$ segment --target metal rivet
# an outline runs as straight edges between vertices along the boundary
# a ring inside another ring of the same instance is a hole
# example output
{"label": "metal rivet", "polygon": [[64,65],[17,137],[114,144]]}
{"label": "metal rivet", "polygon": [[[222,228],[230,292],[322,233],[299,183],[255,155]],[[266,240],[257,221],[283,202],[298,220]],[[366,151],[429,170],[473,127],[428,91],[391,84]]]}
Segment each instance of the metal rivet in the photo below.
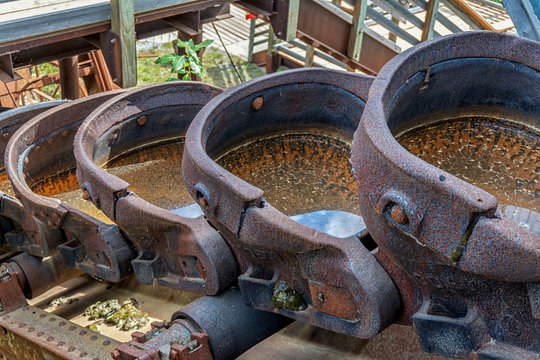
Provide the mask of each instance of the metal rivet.
{"label": "metal rivet", "polygon": [[52,220],[48,220],[47,223],[48,226],[50,227],[54,227],[56,226],[54,222]]}
{"label": "metal rivet", "polygon": [[140,126],[142,126],[146,124],[147,122],[147,116],[145,115],[141,116],[137,119],[137,124]]}
{"label": "metal rivet", "polygon": [[109,340],[105,340],[103,343],[104,346],[107,346],[111,344],[111,342]]}
{"label": "metal rivet", "polygon": [[73,352],[75,349],[75,347],[71,346],[68,348],[68,352]]}
{"label": "metal rivet", "polygon": [[79,335],[83,336],[87,334],[87,331],[83,330],[81,331],[80,331]]}
{"label": "metal rivet", "polygon": [[47,339],[48,342],[50,342],[54,340],[54,337],[53,336],[49,336]]}
{"label": "metal rivet", "polygon": [[82,196],[83,200],[90,200],[90,194],[88,190],[83,190],[83,192]]}
{"label": "metal rivet", "polygon": [[10,134],[6,132],[7,133],[2,134],[2,136],[5,140],[6,139],[10,136]]}
{"label": "metal rivet", "polygon": [[263,97],[261,96],[256,98],[255,98],[252,103],[252,107],[256,110],[258,110],[262,107],[263,103]]}
{"label": "metal rivet", "polygon": [[27,164],[29,163],[29,160],[27,156],[24,160],[24,163]]}
{"label": "metal rivet", "polygon": [[324,294],[320,292],[317,295],[318,300],[321,302],[325,302],[326,298]]}
{"label": "metal rivet", "polygon": [[398,205],[394,205],[391,210],[391,215],[393,219],[397,222],[401,224],[408,224],[409,220],[403,209],[399,206]]}
{"label": "metal rivet", "polygon": [[68,131],[66,130],[67,131],[64,131],[60,134],[65,137],[68,135]]}

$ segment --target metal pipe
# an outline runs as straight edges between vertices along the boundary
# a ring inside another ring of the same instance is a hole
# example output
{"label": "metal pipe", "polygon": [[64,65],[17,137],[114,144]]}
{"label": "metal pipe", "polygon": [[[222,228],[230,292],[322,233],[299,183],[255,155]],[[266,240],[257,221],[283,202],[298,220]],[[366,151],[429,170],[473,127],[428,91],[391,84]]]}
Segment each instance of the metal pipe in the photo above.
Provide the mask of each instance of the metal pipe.
{"label": "metal pipe", "polygon": [[204,332],[208,334],[211,349],[214,360],[234,359],[258,343],[290,324],[293,320],[277,314],[256,310],[246,305],[239,288],[233,288],[217,296],[206,296],[198,299],[173,314],[172,321],[184,319],[194,323]]}

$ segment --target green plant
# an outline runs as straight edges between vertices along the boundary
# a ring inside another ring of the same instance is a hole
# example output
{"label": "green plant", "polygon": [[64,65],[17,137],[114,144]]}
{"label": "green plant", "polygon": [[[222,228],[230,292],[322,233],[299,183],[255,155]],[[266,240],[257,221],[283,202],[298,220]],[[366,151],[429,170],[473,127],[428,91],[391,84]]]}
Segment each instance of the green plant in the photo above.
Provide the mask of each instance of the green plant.
{"label": "green plant", "polygon": [[[214,40],[206,40],[198,44],[194,44],[193,40],[189,39],[186,43],[178,38],[177,43],[178,48],[185,48],[186,55],[168,54],[158,57],[155,62],[157,64],[169,64],[171,68],[171,73],[183,75],[181,80],[190,80],[193,74],[203,77],[203,65],[198,56],[197,52],[210,45]],[[171,77],[167,80],[177,80],[176,78]]]}

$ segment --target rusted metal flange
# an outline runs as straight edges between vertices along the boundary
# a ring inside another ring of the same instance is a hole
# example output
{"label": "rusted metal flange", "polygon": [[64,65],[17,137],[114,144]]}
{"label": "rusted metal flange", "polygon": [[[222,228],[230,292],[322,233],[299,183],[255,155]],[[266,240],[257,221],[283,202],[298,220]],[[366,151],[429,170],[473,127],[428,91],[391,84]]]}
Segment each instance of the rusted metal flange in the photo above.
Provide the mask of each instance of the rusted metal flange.
{"label": "rusted metal flange", "polygon": [[40,195],[33,191],[28,184],[29,180],[36,181],[74,169],[76,165],[73,153],[73,139],[78,128],[84,119],[100,104],[122,93],[122,91],[114,91],[95,95],[61,105],[35,117],[20,128],[13,136],[7,147],[5,158],[6,170],[15,191],[26,211],[30,213],[37,225],[35,232],[25,228],[27,236],[16,249],[40,256],[48,256],[58,249],[65,264],[105,280],[116,282],[131,274],[130,261],[134,256],[131,244],[121,234],[117,226],[106,224],[90,215],[58,199]]}
{"label": "rusted metal flange", "polygon": [[[186,185],[192,196],[199,201],[208,220],[215,226],[231,245],[241,264],[242,273],[239,283],[246,302],[258,309],[280,313],[286,316],[338,332],[369,339],[395,320],[400,310],[399,296],[389,276],[356,236],[341,238],[331,236],[295,222],[263,200],[263,191],[233,175],[218,165],[210,156],[217,156],[239,145],[277,134],[315,132],[334,136],[338,133],[350,138],[361,116],[372,77],[322,69],[307,69],[290,71],[263,77],[243,84],[214,98],[195,118],[187,133],[183,164],[183,173]],[[271,298],[281,290],[300,297],[306,306],[278,309]]]}
{"label": "rusted metal flange", "polygon": [[[519,122],[523,114],[523,125],[538,132],[540,124],[540,43],[491,32],[474,32],[445,37],[419,45],[399,55],[385,65],[371,87],[369,99],[354,139],[352,161],[359,187],[361,211],[368,229],[387,258],[383,263],[398,284],[407,309],[417,310],[413,321],[425,350],[451,356],[466,356],[476,350],[485,357],[514,353],[516,358],[536,357],[540,349],[540,326],[538,292],[540,277],[540,237],[497,212],[497,199],[489,193],[417,158],[403,148],[393,137],[406,130],[441,119],[441,114],[493,115]],[[422,291],[424,305],[408,301],[408,294]],[[493,343],[507,343],[501,347]]]}
{"label": "rusted metal flange", "polygon": [[78,178],[90,200],[119,226],[137,248],[138,257],[131,262],[140,283],[152,284],[154,280],[163,285],[179,289],[206,294],[215,294],[227,288],[236,281],[236,264],[230,250],[219,234],[209,226],[203,217],[186,218],[151,204],[129,190],[129,183],[109,173],[98,166],[117,155],[152,144],[182,137],[194,116],[209,101],[222,91],[217,88],[199,83],[184,82],[180,83],[171,82],[134,90],[103,104],[83,123],[78,132],[74,142]]}
{"label": "rusted metal flange", "polygon": [[[0,233],[0,246],[5,243],[11,243],[15,249],[20,238],[25,236],[22,227],[26,228],[35,226],[29,214],[25,212],[18,200],[5,192],[11,192],[7,189],[0,189],[1,200],[0,211]],[[5,175],[5,169],[3,164],[3,160],[6,147],[13,134],[25,123],[37,115],[54,107],[67,102],[62,100],[33,104],[0,113],[0,153],[2,160],[0,168],[0,175]],[[6,183],[6,186],[11,186]]]}

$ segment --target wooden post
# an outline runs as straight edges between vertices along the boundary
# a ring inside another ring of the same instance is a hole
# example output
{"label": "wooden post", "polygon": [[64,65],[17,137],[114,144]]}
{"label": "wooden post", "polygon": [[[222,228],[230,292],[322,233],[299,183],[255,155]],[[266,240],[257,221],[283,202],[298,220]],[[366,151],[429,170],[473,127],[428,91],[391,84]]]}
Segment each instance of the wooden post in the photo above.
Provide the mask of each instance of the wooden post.
{"label": "wooden post", "polygon": [[66,58],[59,60],[59,66],[61,89],[62,99],[78,99],[80,96],[79,88],[78,65],[78,56],[74,56]]}
{"label": "wooden post", "polygon": [[349,37],[348,48],[348,56],[356,61],[360,61],[360,55],[362,44],[362,40],[364,32],[364,24],[366,16],[367,10],[367,0],[357,0],[354,6],[353,15],[353,21]]}
{"label": "wooden post", "polygon": [[425,41],[431,39],[433,36],[433,31],[435,23],[437,17],[440,0],[429,0],[428,7],[426,11],[426,15],[424,23],[424,27],[422,30],[421,41]]}
{"label": "wooden post", "polygon": [[308,44],[306,47],[305,65],[303,66],[308,67],[312,67],[314,62],[315,48],[312,46]]}
{"label": "wooden post", "polygon": [[268,44],[266,62],[266,72],[267,74],[275,72],[278,70],[280,64],[280,60],[279,56],[274,48],[275,40],[275,36],[273,28],[271,24],[269,24],[268,39]]}
{"label": "wooden post", "polygon": [[255,36],[256,22],[256,18],[252,18],[251,20],[250,18],[250,33],[249,37],[248,54],[248,64],[251,64],[253,61],[254,42]]}
{"label": "wooden post", "polygon": [[126,88],[136,86],[137,82],[137,64],[136,43],[136,39],[134,19],[134,13],[133,0],[111,0],[111,30],[120,37],[121,49],[122,77],[122,87]]}
{"label": "wooden post", "polygon": [[[395,43],[397,42],[397,35],[391,32],[390,31],[388,38],[391,41]],[[392,22],[399,26],[400,22],[400,20],[394,16],[392,16],[391,19]]]}
{"label": "wooden post", "polygon": [[287,27],[287,32],[284,40],[288,42],[296,39],[298,22],[299,10],[300,0],[289,0]]}

